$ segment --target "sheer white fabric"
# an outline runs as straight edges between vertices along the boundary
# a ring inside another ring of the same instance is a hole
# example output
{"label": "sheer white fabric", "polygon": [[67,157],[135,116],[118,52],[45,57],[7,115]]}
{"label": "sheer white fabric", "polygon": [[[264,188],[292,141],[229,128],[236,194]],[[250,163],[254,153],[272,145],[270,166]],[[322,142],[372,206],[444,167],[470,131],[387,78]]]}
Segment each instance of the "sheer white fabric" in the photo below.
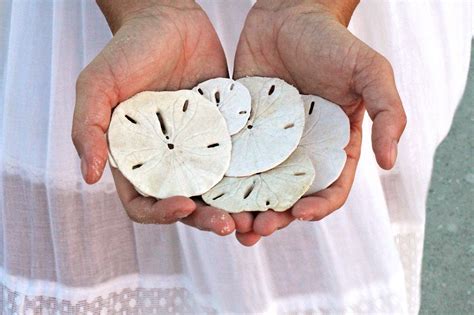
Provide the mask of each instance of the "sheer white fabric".
{"label": "sheer white fabric", "polygon": [[[471,23],[470,1],[363,1],[355,13],[349,29],[388,58],[394,67],[398,87],[408,115],[408,126],[400,144],[398,164],[391,172],[380,171],[371,152],[369,119],[365,120],[363,151],[352,192],[344,207],[320,222],[296,222],[249,248],[241,246],[232,235],[221,237],[180,224],[151,226],[132,223],[122,209],[108,168],[99,184],[88,186],[81,179],[78,158],[70,139],[75,81],[80,71],[100,50],[111,37],[104,19],[93,1],[17,1],[5,0],[0,2],[0,307],[7,314],[91,313],[96,314],[119,313],[300,313],[416,314],[419,307],[420,274],[425,220],[425,203],[435,148],[446,134],[466,81],[470,53]],[[210,1],[201,0],[221,38],[231,67],[239,32],[251,2],[243,0]]]}

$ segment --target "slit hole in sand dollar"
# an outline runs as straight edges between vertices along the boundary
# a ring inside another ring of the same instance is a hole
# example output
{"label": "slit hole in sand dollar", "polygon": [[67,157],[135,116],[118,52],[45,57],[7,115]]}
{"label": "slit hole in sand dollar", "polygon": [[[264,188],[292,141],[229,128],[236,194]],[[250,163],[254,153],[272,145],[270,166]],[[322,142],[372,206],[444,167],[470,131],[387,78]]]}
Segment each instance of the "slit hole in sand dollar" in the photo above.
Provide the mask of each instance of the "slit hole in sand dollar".
{"label": "slit hole in sand dollar", "polygon": [[267,200],[266,202],[266,206],[269,206],[270,205],[270,201]]}
{"label": "slit hole in sand dollar", "polygon": [[202,95],[204,95],[204,93],[202,89],[200,88],[198,88],[198,93]]}
{"label": "slit hole in sand dollar", "polygon": [[219,194],[219,195],[214,197],[213,199],[212,197],[212,200],[216,200],[220,198],[226,194],[224,193],[223,193]]}
{"label": "slit hole in sand dollar", "polygon": [[137,124],[137,121],[129,116],[130,115],[125,115],[126,119],[130,121],[131,123],[136,124]]}
{"label": "slit hole in sand dollar", "polygon": [[235,85],[235,84],[232,83],[230,86],[230,91],[232,91],[234,89]]}
{"label": "slit hole in sand dollar", "polygon": [[302,176],[307,174],[304,172],[298,172],[293,175],[298,176]]}
{"label": "slit hole in sand dollar", "polygon": [[217,104],[217,106],[220,102],[220,95],[219,91],[216,91],[214,97],[215,95],[215,100]]}
{"label": "slit hole in sand dollar", "polygon": [[165,135],[167,134],[166,125],[165,127],[164,121],[160,113],[158,112],[156,112],[156,115],[159,121],[161,130],[164,136]]}
{"label": "slit hole in sand dollar", "polygon": [[169,142],[168,147],[171,151],[172,150],[174,149],[174,144],[170,143]]}
{"label": "slit hole in sand dollar", "polygon": [[247,113],[247,111],[241,111],[238,113],[242,115]]}
{"label": "slit hole in sand dollar", "polygon": [[275,89],[275,85],[273,85],[270,87],[270,91],[269,89],[268,95],[272,95],[274,93]]}
{"label": "slit hole in sand dollar", "polygon": [[314,109],[315,103],[313,100],[310,105],[310,107],[308,115],[311,115]]}
{"label": "slit hole in sand dollar", "polygon": [[253,125],[248,125],[247,127],[248,129],[252,129],[253,127]]}
{"label": "slit hole in sand dollar", "polygon": [[293,128],[294,127],[294,123],[289,123],[291,124],[287,124],[284,128],[285,129]]}
{"label": "slit hole in sand dollar", "polygon": [[252,192],[255,186],[255,182],[253,182],[251,186],[247,189],[243,197],[243,199],[247,199]]}
{"label": "slit hole in sand dollar", "polygon": [[219,143],[214,143],[209,145],[208,144],[207,148],[212,148],[220,146],[219,145]]}
{"label": "slit hole in sand dollar", "polygon": [[182,111],[185,112],[187,111],[189,103],[189,100],[186,100],[183,106]]}
{"label": "slit hole in sand dollar", "polygon": [[133,166],[132,165],[132,170],[134,170],[141,167],[143,164],[144,163],[140,163],[138,164],[137,164]]}

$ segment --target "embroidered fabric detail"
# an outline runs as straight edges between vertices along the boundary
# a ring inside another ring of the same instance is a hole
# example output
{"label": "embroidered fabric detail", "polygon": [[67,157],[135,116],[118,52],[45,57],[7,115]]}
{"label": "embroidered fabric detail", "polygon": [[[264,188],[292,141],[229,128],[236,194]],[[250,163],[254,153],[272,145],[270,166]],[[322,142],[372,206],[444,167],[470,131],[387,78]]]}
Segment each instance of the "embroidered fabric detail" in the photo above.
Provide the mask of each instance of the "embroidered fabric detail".
{"label": "embroidered fabric detail", "polygon": [[423,248],[424,233],[419,231],[417,232],[413,231],[408,233],[395,234],[394,239],[400,256],[404,271],[405,277],[405,285],[407,293],[408,307],[409,314],[418,314],[420,306],[421,268],[422,262],[421,264]]}
{"label": "embroidered fabric detail", "polygon": [[217,314],[214,309],[204,306],[198,304],[187,289],[183,288],[168,288],[164,289],[160,288],[148,289],[143,288],[129,289],[124,289],[119,292],[110,293],[105,299],[101,296],[91,300],[83,300],[75,302],[71,302],[70,300],[58,299],[54,297],[24,295],[18,292],[13,291],[4,286],[0,286],[1,295],[0,304],[0,308],[4,314],[95,314],[103,315],[105,314],[183,314],[188,313],[211,314]]}

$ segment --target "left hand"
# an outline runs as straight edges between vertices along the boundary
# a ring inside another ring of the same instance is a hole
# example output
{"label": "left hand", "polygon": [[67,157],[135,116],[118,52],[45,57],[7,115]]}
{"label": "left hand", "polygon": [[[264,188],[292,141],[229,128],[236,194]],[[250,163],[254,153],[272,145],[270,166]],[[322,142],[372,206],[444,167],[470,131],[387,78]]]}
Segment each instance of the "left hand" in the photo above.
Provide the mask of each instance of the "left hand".
{"label": "left hand", "polygon": [[348,197],[354,178],[361,151],[362,129],[362,122],[366,108],[373,122],[372,133],[372,145],[378,164],[385,169],[393,168],[396,158],[398,141],[406,125],[406,117],[395,84],[392,67],[384,57],[351,34],[346,27],[358,1],[339,0],[329,1],[300,0],[291,2],[280,0],[259,0],[249,13],[239,41],[236,57],[234,79],[254,75],[280,78],[297,87],[300,93],[318,95],[340,105],[350,120],[350,141],[345,150],[347,154],[347,161],[339,178],[326,189],[299,200],[292,208],[282,212],[269,211],[253,214],[249,212],[234,215],[241,224],[236,227],[236,237],[243,245],[250,246],[254,244],[263,236],[268,236],[278,229],[286,227],[296,218],[306,220],[320,220],[342,206]]}
{"label": "left hand", "polygon": [[[228,72],[224,53],[217,35],[205,12],[192,0],[115,0],[96,0],[105,16],[114,36],[104,48],[81,73],[77,81],[76,90],[76,103],[71,134],[73,142],[81,159],[81,167],[84,179],[89,184],[95,184],[100,178],[106,165],[108,148],[105,135],[110,123],[112,109],[121,102],[142,91],[151,91],[190,89],[199,82],[215,77],[227,76]],[[175,196],[159,200],[155,198],[142,196],[117,168],[111,168],[118,195],[128,216],[135,222],[151,224],[173,224],[179,221],[200,230],[211,231],[218,235],[227,235],[233,232],[235,225],[233,218],[226,212],[183,196]]]}

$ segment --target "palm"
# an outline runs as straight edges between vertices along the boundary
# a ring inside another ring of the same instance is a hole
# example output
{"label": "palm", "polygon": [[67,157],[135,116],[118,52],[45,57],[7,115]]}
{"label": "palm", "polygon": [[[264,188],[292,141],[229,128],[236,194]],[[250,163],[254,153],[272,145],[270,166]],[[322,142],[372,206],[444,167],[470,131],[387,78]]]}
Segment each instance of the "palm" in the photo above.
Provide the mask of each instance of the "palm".
{"label": "palm", "polygon": [[192,87],[199,82],[205,79],[218,76],[225,76],[227,71],[224,52],[212,26],[204,12],[199,9],[187,9],[186,12],[168,9],[163,9],[152,14],[144,12],[127,20],[101,54],[104,61],[113,76],[118,93],[119,101],[125,99],[142,90],[174,90]]}
{"label": "palm", "polygon": [[[387,98],[385,90],[380,91],[374,87],[378,86],[377,80],[391,78],[391,69],[384,58],[355,37],[324,8],[315,6],[308,8],[303,6],[278,10],[265,10],[257,6],[251,10],[241,36],[236,56],[235,77],[253,75],[279,77],[297,87],[301,93],[318,95],[340,105],[349,117],[351,124],[351,140],[346,149],[348,159],[340,178],[327,189],[302,199],[291,209],[284,213],[269,212],[257,214],[252,225],[259,235],[269,235],[276,229],[287,226],[295,217],[312,220],[318,220],[343,205],[351,186],[360,154],[362,121],[366,102],[376,103]],[[248,233],[239,235],[241,242],[250,244],[259,238]],[[390,157],[378,155],[377,158],[382,167],[389,167]],[[376,153],[385,150],[374,145]],[[377,113],[369,108],[369,113],[373,116]]]}
{"label": "palm", "polygon": [[[336,20],[327,12],[314,10],[309,13],[287,11],[275,12],[270,17],[268,12],[260,9],[254,9],[250,13],[240,42],[236,60],[236,69],[235,73],[237,77],[252,74],[268,76],[277,76],[296,86],[304,94],[314,94],[319,95],[340,105],[347,111],[351,112],[350,108],[359,103],[361,94],[354,85],[356,70],[362,67],[364,63],[369,64],[376,56],[376,52],[354,37]],[[261,25],[271,22],[272,26],[261,30]]]}

